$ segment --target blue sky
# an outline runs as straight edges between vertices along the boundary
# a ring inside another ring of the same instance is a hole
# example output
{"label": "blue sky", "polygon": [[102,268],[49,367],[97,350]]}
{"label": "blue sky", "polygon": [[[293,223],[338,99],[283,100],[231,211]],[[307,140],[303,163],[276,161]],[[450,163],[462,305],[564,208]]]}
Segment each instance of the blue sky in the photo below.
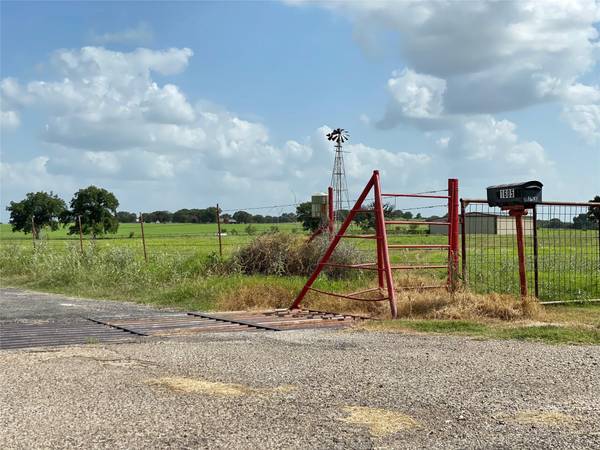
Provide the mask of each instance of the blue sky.
{"label": "blue sky", "polygon": [[228,208],[293,203],[327,187],[332,163],[331,149],[323,137],[330,127],[344,127],[352,133],[347,158],[350,191],[359,191],[372,169],[382,169],[385,190],[416,191],[444,185],[446,177],[459,177],[463,196],[482,196],[486,185],[532,178],[543,180],[547,199],[587,200],[600,191],[600,46],[598,38],[600,3],[594,1],[533,3],[325,2],[319,3],[289,2],[154,3],[130,2],[3,2],[1,7],[2,151],[0,207],[6,221],[5,205],[32,190],[53,190],[69,200],[75,190],[93,183],[115,191],[125,211],[203,207],[218,202]]}

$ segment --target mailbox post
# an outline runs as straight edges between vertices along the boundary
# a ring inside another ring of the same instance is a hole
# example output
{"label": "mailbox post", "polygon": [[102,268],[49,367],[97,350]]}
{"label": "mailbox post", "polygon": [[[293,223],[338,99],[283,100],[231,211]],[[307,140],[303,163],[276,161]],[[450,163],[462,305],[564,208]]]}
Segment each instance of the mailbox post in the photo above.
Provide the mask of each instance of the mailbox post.
{"label": "mailbox post", "polygon": [[523,298],[528,295],[527,286],[525,256],[525,245],[523,227],[523,216],[527,214],[527,209],[531,209],[538,203],[542,201],[542,183],[538,181],[528,181],[530,182],[491,186],[487,188],[487,197],[489,206],[496,206],[508,211],[509,215],[515,218],[515,227],[517,240],[517,244],[519,267],[520,293]]}

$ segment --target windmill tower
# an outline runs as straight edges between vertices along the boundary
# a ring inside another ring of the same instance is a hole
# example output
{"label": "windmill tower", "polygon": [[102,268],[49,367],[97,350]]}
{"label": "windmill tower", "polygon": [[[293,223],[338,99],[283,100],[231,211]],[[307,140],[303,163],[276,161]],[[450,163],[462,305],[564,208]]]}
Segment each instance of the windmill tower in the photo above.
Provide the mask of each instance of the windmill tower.
{"label": "windmill tower", "polygon": [[331,180],[331,185],[334,191],[334,217],[336,223],[342,222],[344,218],[343,214],[343,210],[350,207],[343,155],[342,144],[347,141],[349,136],[346,130],[339,128],[327,134],[328,140],[335,143],[335,157]]}

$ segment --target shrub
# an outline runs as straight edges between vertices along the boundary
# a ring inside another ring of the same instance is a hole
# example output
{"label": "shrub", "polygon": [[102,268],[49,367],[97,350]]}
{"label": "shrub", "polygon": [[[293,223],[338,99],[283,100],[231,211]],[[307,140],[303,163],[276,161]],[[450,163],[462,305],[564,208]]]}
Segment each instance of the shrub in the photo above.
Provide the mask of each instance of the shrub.
{"label": "shrub", "polygon": [[[241,271],[248,274],[283,275],[297,275],[306,276],[311,274],[327,247],[328,243],[327,237],[320,237],[307,244],[303,238],[285,233],[273,233],[259,236],[246,246],[240,249],[234,256]],[[340,241],[329,262],[340,264],[355,264],[363,262],[362,255],[358,249],[350,244]],[[328,267],[323,271],[332,278],[348,278],[359,271],[333,267]]]}

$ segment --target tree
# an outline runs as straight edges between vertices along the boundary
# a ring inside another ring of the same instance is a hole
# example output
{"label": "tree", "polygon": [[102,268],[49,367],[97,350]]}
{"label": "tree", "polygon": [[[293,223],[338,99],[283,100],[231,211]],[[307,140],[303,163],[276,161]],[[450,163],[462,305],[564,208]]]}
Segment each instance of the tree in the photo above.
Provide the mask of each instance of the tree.
{"label": "tree", "polygon": [[314,231],[318,229],[321,223],[321,219],[319,218],[312,217],[312,206],[311,202],[305,202],[298,205],[296,209],[296,216],[298,221],[302,222],[303,228],[307,230]]}
{"label": "tree", "polygon": [[587,213],[582,213],[574,217],[573,218],[573,228],[576,229],[584,230],[593,229],[594,221],[589,219],[595,217]]}
{"label": "tree", "polygon": [[280,222],[285,223],[292,223],[297,221],[297,219],[296,214],[292,213],[284,213],[280,216],[279,220]]}
{"label": "tree", "polygon": [[252,219],[252,215],[249,213],[245,211],[236,211],[232,216],[234,220],[238,223],[250,223]]}
{"label": "tree", "polygon": [[[12,231],[22,231],[26,233],[34,232],[34,237],[39,239],[39,231],[44,228],[48,227],[52,230],[57,230],[60,224],[60,218],[65,215],[66,205],[64,201],[52,192],[49,193],[43,192],[28,193],[25,199],[19,202],[10,202],[6,209],[10,212],[10,218],[9,222],[12,226]],[[34,219],[35,225],[35,231],[32,228],[32,218]]]}
{"label": "tree", "polygon": [[118,211],[116,215],[117,219],[119,223],[135,223],[137,219],[137,214],[126,211]]}
{"label": "tree", "polygon": [[[370,213],[360,212],[355,215],[353,220],[362,230],[366,231],[375,228],[375,213]],[[387,203],[383,205],[384,218],[388,219],[389,218],[393,217],[394,211],[393,206]],[[375,206],[375,202],[373,202],[367,206],[367,210],[368,209],[374,210]]]}
{"label": "tree", "polygon": [[173,215],[171,212],[162,210],[160,211],[155,211],[148,213],[144,213],[144,222],[154,222],[167,223],[172,221]]}
{"label": "tree", "polygon": [[75,223],[69,227],[69,234],[74,234],[80,232],[77,221],[80,216],[83,234],[90,234],[94,237],[107,233],[115,233],[118,229],[119,223],[116,216],[116,210],[119,205],[118,201],[114,194],[104,189],[92,185],[76,192],[70,203],[71,210],[63,218],[63,224]]}
{"label": "tree", "polygon": [[[590,207],[587,213],[588,220],[592,223],[599,223],[600,225],[600,207],[596,206],[592,207]],[[590,201],[596,203],[600,203],[600,196],[596,196]]]}
{"label": "tree", "polygon": [[186,223],[191,222],[191,217],[190,210],[188,209],[181,209],[174,212],[172,217],[172,221],[175,223]]}

